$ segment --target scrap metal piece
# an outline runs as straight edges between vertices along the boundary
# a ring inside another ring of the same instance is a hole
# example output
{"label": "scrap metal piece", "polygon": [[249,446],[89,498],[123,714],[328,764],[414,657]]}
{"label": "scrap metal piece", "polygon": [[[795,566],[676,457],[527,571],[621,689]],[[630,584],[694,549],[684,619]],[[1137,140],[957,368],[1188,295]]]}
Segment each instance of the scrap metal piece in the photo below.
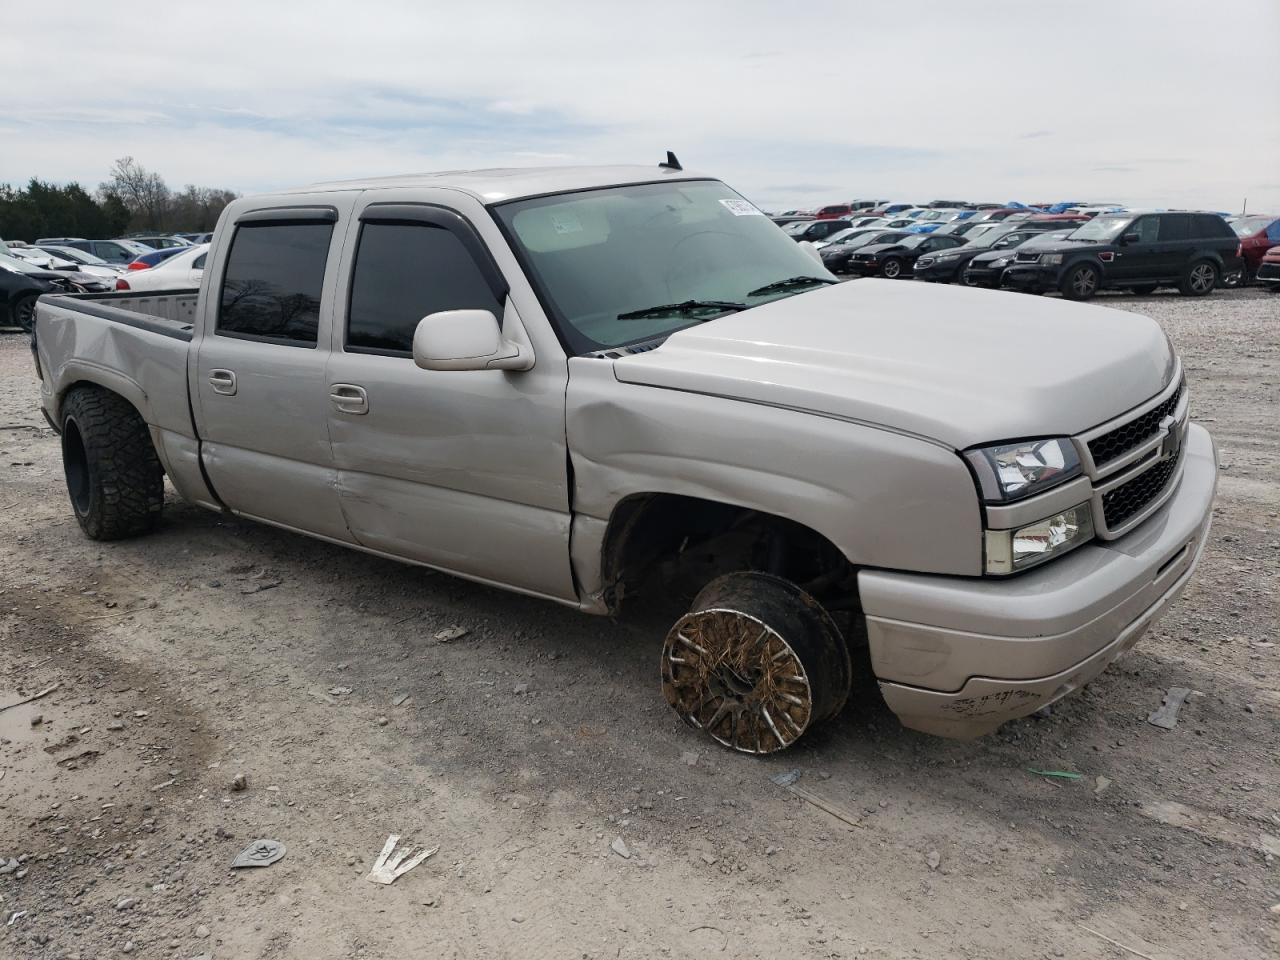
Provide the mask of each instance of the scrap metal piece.
{"label": "scrap metal piece", "polygon": [[389,836],[380,854],[366,879],[372,882],[384,884],[391,884],[398,878],[423,862],[437,852],[438,847],[422,850],[410,856],[413,846],[408,846],[393,854],[401,836],[393,834]]}
{"label": "scrap metal piece", "polygon": [[231,865],[232,869],[251,867],[266,867],[278,861],[285,855],[286,847],[281,842],[269,839],[256,839],[248,847],[237,856]]}
{"label": "scrap metal piece", "polygon": [[1192,689],[1180,687],[1171,687],[1165,696],[1161,707],[1149,715],[1147,723],[1166,729],[1173,729],[1176,725],[1180,708],[1192,693]]}

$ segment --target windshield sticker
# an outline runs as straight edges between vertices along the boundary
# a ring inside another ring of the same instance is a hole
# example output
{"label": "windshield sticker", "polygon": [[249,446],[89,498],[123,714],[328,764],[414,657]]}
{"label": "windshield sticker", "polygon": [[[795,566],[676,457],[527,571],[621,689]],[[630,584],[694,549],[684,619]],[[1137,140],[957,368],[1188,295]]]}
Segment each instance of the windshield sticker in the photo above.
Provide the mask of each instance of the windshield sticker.
{"label": "windshield sticker", "polygon": [[551,221],[553,228],[557,234],[562,235],[582,232],[583,228],[576,214],[572,212],[559,212],[550,214]]}
{"label": "windshield sticker", "polygon": [[740,216],[763,215],[762,211],[746,200],[738,199],[720,199],[720,203],[735,216]]}

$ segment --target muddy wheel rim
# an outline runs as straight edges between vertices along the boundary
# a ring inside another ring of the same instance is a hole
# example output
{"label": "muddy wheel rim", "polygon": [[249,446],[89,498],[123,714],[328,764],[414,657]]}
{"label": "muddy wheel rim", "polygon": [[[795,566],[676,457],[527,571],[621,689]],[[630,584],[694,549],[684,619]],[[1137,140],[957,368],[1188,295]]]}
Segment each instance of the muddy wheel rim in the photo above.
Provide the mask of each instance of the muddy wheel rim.
{"label": "muddy wheel rim", "polygon": [[884,275],[888,278],[896,278],[900,272],[900,266],[896,261],[890,260],[884,264]]}
{"label": "muddy wheel rim", "polygon": [[1087,295],[1093,292],[1096,286],[1096,278],[1093,271],[1087,268],[1082,268],[1075,273],[1073,277],[1073,290],[1078,294],[1083,295]]}
{"label": "muddy wheel rim", "polygon": [[721,744],[741,752],[763,755],[787,748],[802,735],[815,717],[811,683],[798,654],[779,633],[757,618],[736,610],[710,609],[689,613],[678,621],[667,636],[662,655],[663,689],[669,703],[688,724],[704,731]]}
{"label": "muddy wheel rim", "polygon": [[1207,264],[1202,264],[1197,266],[1191,271],[1190,280],[1190,284],[1193,290],[1197,292],[1206,292],[1211,289],[1213,283],[1214,273],[1213,268]]}

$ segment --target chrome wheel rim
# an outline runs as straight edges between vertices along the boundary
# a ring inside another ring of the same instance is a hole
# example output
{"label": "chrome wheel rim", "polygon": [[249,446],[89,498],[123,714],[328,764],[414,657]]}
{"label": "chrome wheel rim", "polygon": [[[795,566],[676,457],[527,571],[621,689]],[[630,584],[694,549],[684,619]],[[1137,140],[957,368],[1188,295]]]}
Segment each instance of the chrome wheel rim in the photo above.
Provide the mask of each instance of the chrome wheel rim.
{"label": "chrome wheel rim", "polygon": [[773,753],[791,746],[805,731],[814,719],[813,691],[808,676],[796,651],[777,631],[759,619],[737,610],[717,608],[692,612],[679,619],[667,636],[662,653],[663,692],[669,703],[688,724],[709,734],[715,741],[740,752],[755,754]]}
{"label": "chrome wheel rim", "polygon": [[884,270],[884,275],[888,278],[896,278],[900,272],[900,265],[895,261],[890,261],[885,263],[883,270]]}
{"label": "chrome wheel rim", "polygon": [[1190,285],[1193,290],[1198,293],[1208,292],[1212,288],[1214,279],[1214,271],[1211,265],[1201,264],[1192,269],[1190,276]]}

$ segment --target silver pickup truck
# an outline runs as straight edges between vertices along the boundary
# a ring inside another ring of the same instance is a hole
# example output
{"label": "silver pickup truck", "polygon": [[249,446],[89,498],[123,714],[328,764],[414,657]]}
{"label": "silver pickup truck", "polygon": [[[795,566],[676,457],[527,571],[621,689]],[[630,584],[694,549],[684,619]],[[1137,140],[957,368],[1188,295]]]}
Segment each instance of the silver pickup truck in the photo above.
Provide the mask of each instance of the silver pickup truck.
{"label": "silver pickup truck", "polygon": [[813,255],[722,182],[668,165],[639,167],[475,171],[326,184],[233,202],[221,217],[199,292],[41,298],[34,343],[46,417],[61,435],[70,500],[85,534],[100,540],[144,533],[160,519],[164,476],[186,501],[607,616],[638,597],[649,614],[675,601],[660,661],[662,692],[681,718],[731,749],[762,754],[785,748],[874,681],[905,726],[949,737],[975,737],[1073,692],[1133,644],[1189,580],[1206,541],[1217,472],[1212,439],[1188,418],[1188,392],[1179,359],[1156,322],[1131,313],[1005,293],[878,280],[838,284]]}

